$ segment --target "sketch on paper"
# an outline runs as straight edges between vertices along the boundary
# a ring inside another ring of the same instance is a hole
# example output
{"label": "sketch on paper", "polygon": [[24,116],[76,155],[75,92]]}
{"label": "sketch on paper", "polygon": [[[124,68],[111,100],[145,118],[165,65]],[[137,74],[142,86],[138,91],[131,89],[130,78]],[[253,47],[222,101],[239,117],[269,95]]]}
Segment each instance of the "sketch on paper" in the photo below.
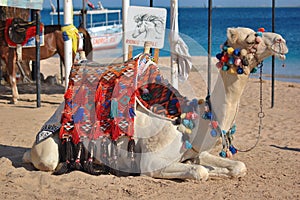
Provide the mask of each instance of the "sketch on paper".
{"label": "sketch on paper", "polygon": [[128,15],[126,23],[125,42],[126,44],[136,46],[144,46],[144,42],[150,42],[152,48],[162,48],[164,44],[165,31],[166,23],[166,15],[167,11],[163,8],[154,8],[134,6],[130,6],[128,10]]}
{"label": "sketch on paper", "polygon": [[135,15],[134,18],[136,25],[134,32],[132,33],[132,37],[135,38],[143,37],[144,39],[151,38],[160,39],[164,36],[162,34],[164,31],[165,24],[164,23],[163,18],[158,16],[146,14],[141,14],[143,15]]}

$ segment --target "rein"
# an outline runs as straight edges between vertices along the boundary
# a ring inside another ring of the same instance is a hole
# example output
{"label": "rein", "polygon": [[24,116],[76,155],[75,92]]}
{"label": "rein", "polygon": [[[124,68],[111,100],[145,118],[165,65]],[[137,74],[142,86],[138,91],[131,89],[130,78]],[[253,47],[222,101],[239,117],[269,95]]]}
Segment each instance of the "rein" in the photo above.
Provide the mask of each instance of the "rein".
{"label": "rein", "polygon": [[248,152],[254,149],[257,145],[260,139],[261,133],[262,127],[263,129],[263,124],[262,120],[265,116],[265,113],[263,111],[263,95],[262,86],[263,81],[262,78],[262,74],[263,62],[261,62],[259,67],[258,67],[260,70],[259,83],[260,81],[260,109],[257,115],[258,115],[259,121],[258,131],[256,141],[253,146],[248,148],[249,149],[236,149],[240,152]]}

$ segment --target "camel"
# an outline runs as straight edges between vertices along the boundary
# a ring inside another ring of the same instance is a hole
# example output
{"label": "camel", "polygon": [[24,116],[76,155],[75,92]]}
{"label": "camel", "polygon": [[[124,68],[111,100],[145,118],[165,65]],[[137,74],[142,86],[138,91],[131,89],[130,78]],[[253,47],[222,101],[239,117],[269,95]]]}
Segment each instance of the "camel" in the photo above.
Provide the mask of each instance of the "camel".
{"label": "camel", "polygon": [[[215,137],[211,134],[212,128],[212,121],[204,117],[197,118],[197,129],[190,134],[192,148],[186,148],[183,152],[182,132],[180,132],[178,126],[169,120],[154,114],[142,106],[138,104],[136,112],[135,125],[136,156],[135,160],[136,164],[136,168],[139,174],[162,179],[181,179],[206,180],[210,177],[219,177],[224,178],[241,177],[245,175],[247,170],[246,165],[242,162],[225,158],[226,156],[216,156],[209,153],[216,145],[220,137]],[[242,50],[236,55],[241,55],[247,60],[237,61],[239,66],[243,66],[242,72],[235,69],[231,63],[224,67],[224,63],[229,63],[223,58],[218,58],[223,65],[219,70],[219,74],[214,89],[209,98],[209,104],[199,102],[198,109],[201,114],[208,113],[208,104],[218,124],[216,129],[218,134],[224,139],[223,132],[229,132],[233,129],[238,110],[240,99],[249,78],[250,71],[257,67],[265,58],[273,55],[284,60],[288,50],[286,43],[282,36],[278,34],[260,31],[256,32],[250,28],[237,27],[237,28],[227,28],[227,39],[222,49],[230,54],[235,52],[228,52],[237,49]],[[35,168],[44,171],[53,171],[58,168],[60,161],[60,141],[58,134],[54,134],[38,144],[34,143],[32,148],[24,154],[23,158],[24,162],[28,162],[33,164]],[[130,159],[127,154],[127,146],[128,140],[122,137],[117,141],[118,153],[118,170],[130,172],[132,164]],[[65,104],[63,102],[46,124],[59,124],[61,113]],[[228,54],[223,52],[223,56]],[[232,47],[233,49],[227,50]]]}

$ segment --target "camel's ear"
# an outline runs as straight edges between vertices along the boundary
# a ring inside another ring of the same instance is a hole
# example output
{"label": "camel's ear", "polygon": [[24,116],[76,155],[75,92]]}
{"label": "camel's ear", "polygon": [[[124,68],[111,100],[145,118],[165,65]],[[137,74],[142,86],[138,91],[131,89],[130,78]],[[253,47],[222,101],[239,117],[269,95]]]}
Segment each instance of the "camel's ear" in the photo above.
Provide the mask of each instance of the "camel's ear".
{"label": "camel's ear", "polygon": [[237,41],[238,37],[238,31],[234,28],[228,28],[227,31],[227,41],[232,44],[233,44]]}

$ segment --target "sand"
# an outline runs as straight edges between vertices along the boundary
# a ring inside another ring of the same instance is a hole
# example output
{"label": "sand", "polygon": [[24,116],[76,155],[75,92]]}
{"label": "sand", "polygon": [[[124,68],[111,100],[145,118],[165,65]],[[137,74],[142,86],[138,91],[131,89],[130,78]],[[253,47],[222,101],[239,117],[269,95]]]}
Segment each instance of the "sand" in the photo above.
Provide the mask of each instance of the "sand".
{"label": "sand", "polygon": [[[243,161],[248,169],[246,177],[231,179],[211,179],[202,182],[196,181],[167,180],[155,179],[147,177],[118,177],[110,175],[93,176],[82,172],[76,171],[56,177],[49,172],[36,171],[30,164],[22,164],[22,157],[24,152],[31,147],[37,133],[43,124],[52,114],[63,99],[64,86],[60,85],[51,86],[42,84],[41,107],[36,109],[35,85],[19,85],[20,99],[17,105],[7,104],[11,95],[9,86],[0,86],[0,192],[0,199],[127,199],[232,199],[300,199],[300,139],[299,135],[300,129],[300,108],[299,104],[300,94],[300,84],[284,82],[275,82],[275,108],[270,108],[271,81],[263,81],[263,111],[266,115],[263,119],[263,128],[259,142],[256,148],[249,152],[236,154],[233,159]],[[259,92],[259,80],[251,77],[242,97],[237,122],[237,131],[234,143],[240,149],[250,148],[255,142],[258,132]],[[52,58],[42,62],[41,71],[45,76],[59,74],[58,58]],[[203,92],[195,95],[205,97],[205,90],[199,83],[199,73],[192,71],[189,81],[196,90],[200,90]]]}

